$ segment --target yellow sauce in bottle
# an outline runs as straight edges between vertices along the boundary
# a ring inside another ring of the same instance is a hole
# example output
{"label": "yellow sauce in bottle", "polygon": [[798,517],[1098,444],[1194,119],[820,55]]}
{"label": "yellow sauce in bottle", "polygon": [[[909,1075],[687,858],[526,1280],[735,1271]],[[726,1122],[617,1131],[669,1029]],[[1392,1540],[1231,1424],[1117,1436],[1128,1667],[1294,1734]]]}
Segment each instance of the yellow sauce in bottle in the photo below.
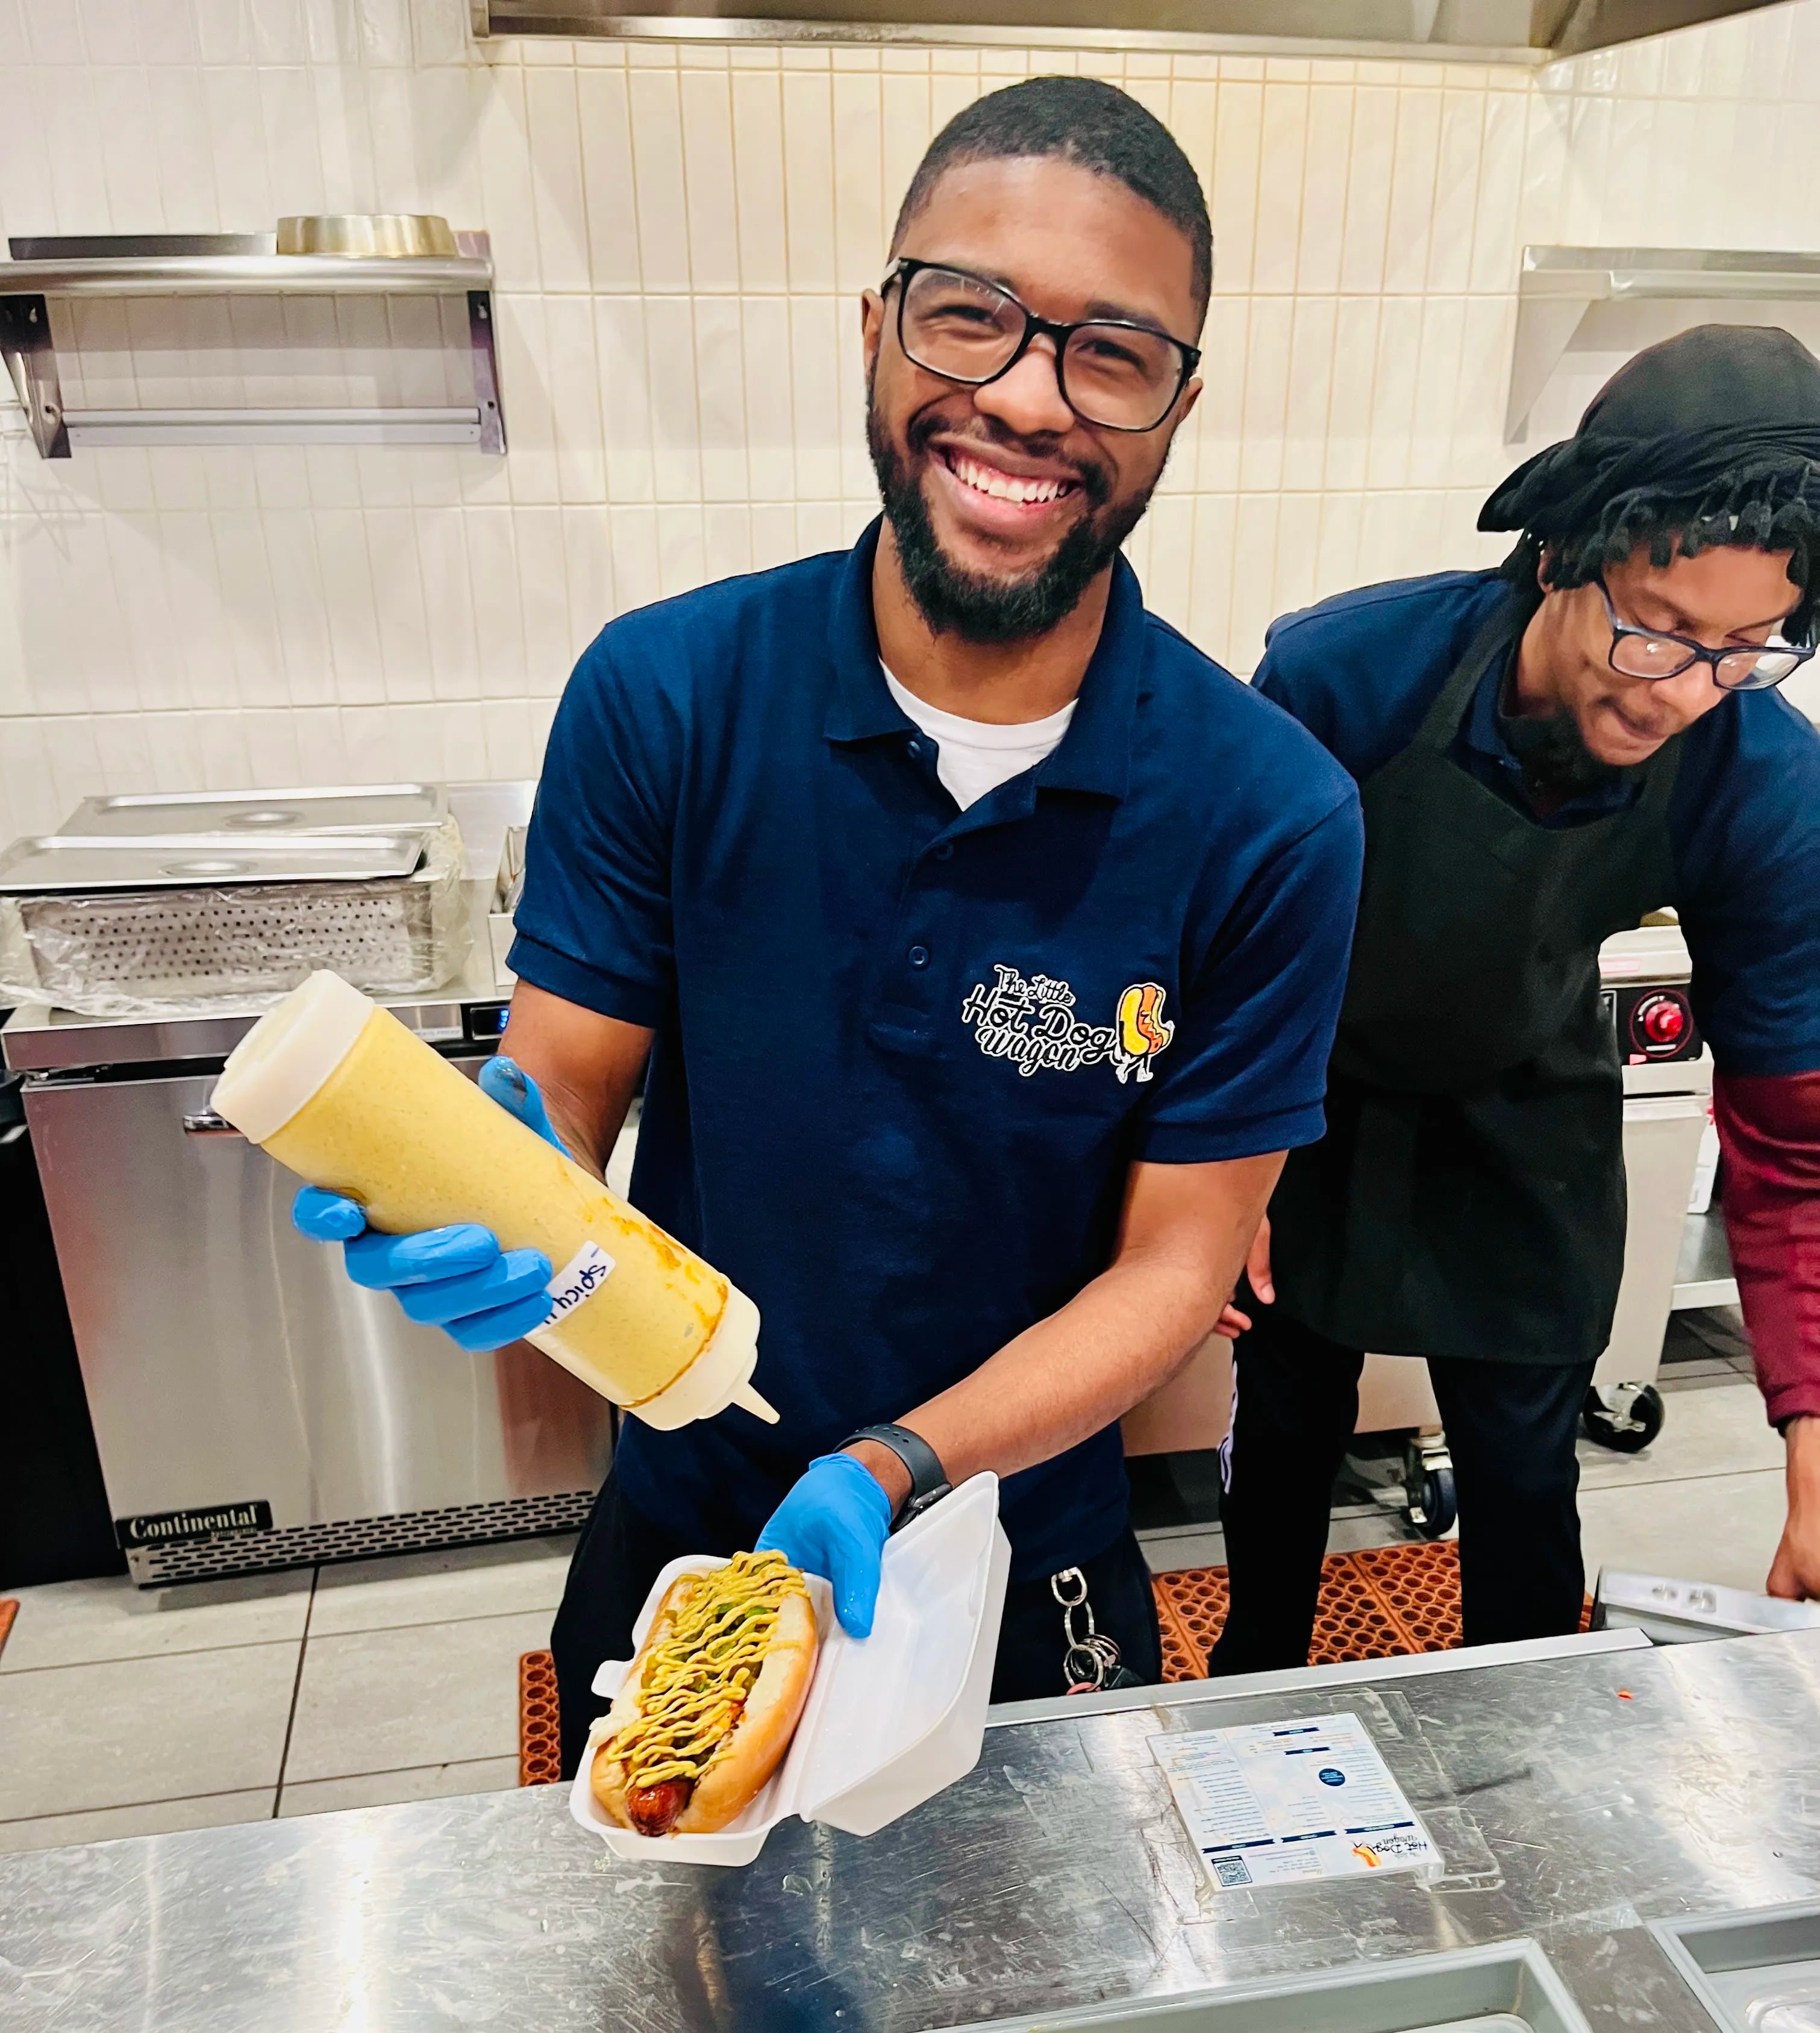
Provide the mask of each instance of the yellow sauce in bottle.
{"label": "yellow sauce in bottle", "polygon": [[[766,1417],[770,1409],[744,1386],[755,1356],[756,1309],[726,1279],[486,1095],[387,1010],[367,1002],[335,976],[316,975],[257,1026],[230,1060],[213,1099],[215,1109],[303,1180],[359,1201],[373,1228],[397,1234],[465,1222],[489,1227],[504,1249],[537,1249],[552,1261],[557,1312],[530,1338],[602,1395],[663,1427],[710,1415],[735,1400]],[[710,1345],[717,1353],[698,1377],[689,1375]]]}

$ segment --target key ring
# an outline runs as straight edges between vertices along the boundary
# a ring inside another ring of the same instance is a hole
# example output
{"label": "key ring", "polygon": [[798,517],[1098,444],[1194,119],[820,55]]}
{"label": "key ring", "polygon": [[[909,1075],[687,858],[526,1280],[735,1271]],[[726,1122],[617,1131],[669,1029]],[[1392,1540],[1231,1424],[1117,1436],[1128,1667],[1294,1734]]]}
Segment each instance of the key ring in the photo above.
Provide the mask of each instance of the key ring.
{"label": "key ring", "polygon": [[[1084,1575],[1078,1567],[1070,1567],[1050,1577],[1051,1590],[1055,1600],[1067,1610],[1086,1606],[1088,1600],[1088,1586]],[[1079,1593],[1064,1593],[1064,1583],[1077,1584]],[[1092,1624],[1092,1613],[1088,1609],[1089,1627]]]}
{"label": "key ring", "polygon": [[1097,1631],[1084,1575],[1078,1567],[1070,1567],[1050,1577],[1051,1593],[1063,1610],[1065,1646],[1062,1668],[1067,1694],[1099,1691],[1120,1666],[1120,1648],[1113,1638]]}

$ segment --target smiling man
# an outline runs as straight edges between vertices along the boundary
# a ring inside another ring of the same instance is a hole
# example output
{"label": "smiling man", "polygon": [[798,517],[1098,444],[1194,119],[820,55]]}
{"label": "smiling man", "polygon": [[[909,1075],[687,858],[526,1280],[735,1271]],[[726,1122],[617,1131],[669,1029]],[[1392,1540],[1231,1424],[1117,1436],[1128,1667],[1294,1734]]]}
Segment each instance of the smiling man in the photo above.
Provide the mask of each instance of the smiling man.
{"label": "smiling man", "polygon": [[1820,578],[1820,362],[1783,331],[1708,325],[1647,349],[1618,373],[1588,409],[1577,435],[1529,460],[1487,502],[1480,526],[1521,534],[1502,571],[1449,573],[1347,593],[1275,625],[1256,684],[1316,733],[1361,784],[1368,832],[1364,898],[1330,1080],[1328,1137],[1290,1155],[1236,1308],[1238,1408],[1224,1509],[1234,1605],[1214,1668],[1232,1672],[1301,1664],[1312,1630],[1332,1482],[1354,1426],[1362,1350],[1427,1358],[1458,1475],[1466,1641],[1528,1639],[1575,1630],[1582,1601],[1575,1428],[1612,1324],[1623,1266],[1626,1210],[1617,1039],[1600,1005],[1598,945],[1659,906],[1676,906],[1692,957],[1695,1011],[1714,1056],[1728,1228],[1769,1416],[1787,1433],[1789,1515],[1767,1585],[1778,1595],[1820,1595],[1820,737],[1775,689],[1809,658]]}
{"label": "smiling man", "polygon": [[[994,1688],[999,1699],[1059,1693],[1110,1670],[1107,1645],[1069,1646],[1093,1623],[1140,1680],[1160,1672],[1155,1608],[1130,1526],[1118,1419],[1174,1372],[1220,1314],[1287,1148],[1315,1138],[1355,900],[1361,834],[1352,782],[1304,729],[1148,614],[1118,545],[1140,517],[1193,402],[1211,260],[1207,208],[1192,167],[1152,115],[1097,81],[1034,80],[978,101],[938,137],[907,195],[882,283],[861,305],[869,435],[886,511],[852,550],[716,586],[614,621],[581,658],[555,723],[529,843],[506,1050],[545,1095],[556,1133],[597,1167],[606,1157],[650,1055],[633,1197],[757,1299],[764,1316],[755,1384],[781,1414],[771,1427],[738,1410],[672,1432],[626,1420],[613,1470],[580,1542],[553,1635],[570,1766],[601,1704],[589,1687],[600,1660],[628,1656],[632,1617],[672,1557],[770,1544],[831,1579],[843,1623],[871,1628],[883,1543],[894,1523],[980,1470],[997,1472],[1013,1565]],[[542,1320],[550,1267],[470,1231],[401,1241],[356,1237],[350,1266],[475,1347],[499,1345]],[[358,1210],[331,1219],[305,1196],[313,1233],[345,1234]]]}

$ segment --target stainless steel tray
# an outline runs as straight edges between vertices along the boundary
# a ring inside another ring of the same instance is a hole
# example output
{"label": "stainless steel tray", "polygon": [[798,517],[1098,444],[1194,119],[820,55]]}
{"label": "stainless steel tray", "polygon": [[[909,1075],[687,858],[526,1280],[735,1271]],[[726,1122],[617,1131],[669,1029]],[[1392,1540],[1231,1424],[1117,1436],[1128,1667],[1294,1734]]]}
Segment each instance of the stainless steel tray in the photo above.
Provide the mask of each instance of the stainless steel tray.
{"label": "stainless steel tray", "polygon": [[425,854],[429,829],[382,833],[294,836],[283,838],[188,833],[110,837],[55,834],[21,838],[0,853],[0,893],[24,896],[176,889],[212,889],[247,885],[379,880],[410,875]]}
{"label": "stainless steel tray", "polygon": [[1478,1949],[1237,1985],[1170,1998],[975,2024],[955,2033],[1587,2033],[1586,2021],[1541,1949],[1533,1941],[1519,1940]]}
{"label": "stainless steel tray", "polygon": [[440,825],[448,814],[447,787],[427,782],[362,786],[313,787],[272,792],[201,792],[174,796],[137,794],[86,799],[58,830],[58,834],[95,837],[229,833],[267,836],[286,833],[366,832]]}
{"label": "stainless steel tray", "polygon": [[1820,1905],[1807,1903],[1717,1916],[1657,1923],[1654,1930],[1669,1957],[1715,2020],[1731,2033],[1810,2033],[1820,2027]]}

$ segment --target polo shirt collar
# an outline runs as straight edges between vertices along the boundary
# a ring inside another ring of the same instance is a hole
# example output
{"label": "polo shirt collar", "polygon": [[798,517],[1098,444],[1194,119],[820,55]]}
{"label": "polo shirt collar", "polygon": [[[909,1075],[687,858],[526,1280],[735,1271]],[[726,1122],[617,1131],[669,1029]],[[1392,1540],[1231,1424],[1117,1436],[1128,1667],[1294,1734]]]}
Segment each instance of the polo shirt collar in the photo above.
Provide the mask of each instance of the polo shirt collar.
{"label": "polo shirt collar", "polygon": [[[1498,660],[1479,682],[1460,736],[1466,746],[1500,766],[1514,780],[1521,781],[1522,763],[1504,734],[1500,721],[1499,708],[1508,660]],[[1630,802],[1633,791],[1633,772],[1620,771],[1610,779],[1565,802],[1554,814],[1599,812],[1616,809]]]}
{"label": "polo shirt collar", "polygon": [[[1115,559],[1104,621],[1065,736],[1035,772],[1036,788],[1073,791],[1122,800],[1129,787],[1133,728],[1148,646],[1141,592],[1134,571],[1122,556]],[[828,740],[844,744],[917,731],[892,698],[884,680],[872,605],[872,574],[882,517],[874,519],[848,556],[838,583],[829,633],[833,673],[823,732]]]}

